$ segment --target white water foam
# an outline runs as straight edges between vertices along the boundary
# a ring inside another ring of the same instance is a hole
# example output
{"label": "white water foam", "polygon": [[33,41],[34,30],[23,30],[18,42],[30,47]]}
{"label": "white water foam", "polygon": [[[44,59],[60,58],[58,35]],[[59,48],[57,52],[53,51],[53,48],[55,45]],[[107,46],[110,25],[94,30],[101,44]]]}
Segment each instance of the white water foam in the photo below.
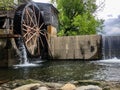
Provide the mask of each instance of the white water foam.
{"label": "white water foam", "polygon": [[26,64],[21,64],[13,65],[16,67],[33,67],[38,66],[38,64],[28,63],[24,63]]}
{"label": "white water foam", "polygon": [[120,63],[120,59],[119,59],[115,57],[111,59],[100,60],[99,62],[102,62],[105,63],[103,62],[108,63]]}

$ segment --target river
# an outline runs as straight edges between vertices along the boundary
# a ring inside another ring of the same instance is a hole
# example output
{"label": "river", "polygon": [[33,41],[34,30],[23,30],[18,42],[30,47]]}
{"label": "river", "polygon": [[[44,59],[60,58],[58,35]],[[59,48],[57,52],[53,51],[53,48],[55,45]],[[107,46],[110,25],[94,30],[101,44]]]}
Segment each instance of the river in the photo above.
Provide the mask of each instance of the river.
{"label": "river", "polygon": [[120,68],[119,70],[120,64],[120,60],[116,58],[112,58],[114,59],[105,60],[93,61],[80,61],[76,60],[66,61],[68,60],[62,61],[45,61],[39,62],[39,60],[31,63],[37,63],[35,64],[30,66],[18,67],[20,66],[15,66],[7,68],[0,68],[0,81],[7,80],[24,79],[36,79],[41,81],[54,82],[64,82],[80,80],[95,80],[112,81],[120,81]]}

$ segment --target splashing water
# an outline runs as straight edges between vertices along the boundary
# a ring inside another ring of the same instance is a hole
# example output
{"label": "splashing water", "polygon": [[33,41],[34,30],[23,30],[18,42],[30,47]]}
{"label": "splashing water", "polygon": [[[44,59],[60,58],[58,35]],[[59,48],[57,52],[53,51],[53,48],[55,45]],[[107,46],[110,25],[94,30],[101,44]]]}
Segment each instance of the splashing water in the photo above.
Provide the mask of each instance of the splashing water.
{"label": "splashing water", "polygon": [[109,63],[120,63],[120,59],[119,59],[115,57],[114,58],[101,60],[97,62]]}

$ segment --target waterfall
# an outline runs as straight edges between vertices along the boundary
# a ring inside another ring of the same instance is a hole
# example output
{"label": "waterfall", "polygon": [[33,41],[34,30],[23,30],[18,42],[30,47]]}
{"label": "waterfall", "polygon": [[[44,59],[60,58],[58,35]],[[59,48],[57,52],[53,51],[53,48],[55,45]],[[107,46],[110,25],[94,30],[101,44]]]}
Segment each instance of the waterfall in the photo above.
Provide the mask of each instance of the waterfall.
{"label": "waterfall", "polygon": [[106,59],[111,59],[115,57],[118,58],[120,58],[120,36],[102,36],[103,44],[103,58]]}
{"label": "waterfall", "polygon": [[28,57],[27,59],[27,54],[26,49],[23,42],[21,38],[18,38],[17,42],[18,40],[18,48],[20,52],[19,55],[20,64],[28,64],[29,62]]}
{"label": "waterfall", "polygon": [[18,50],[20,51],[19,56],[20,63],[17,65],[13,65],[19,67],[33,66],[38,66],[36,64],[30,63],[29,64],[29,59],[27,58],[27,54],[25,46],[23,42],[22,38],[18,38],[17,41]]}

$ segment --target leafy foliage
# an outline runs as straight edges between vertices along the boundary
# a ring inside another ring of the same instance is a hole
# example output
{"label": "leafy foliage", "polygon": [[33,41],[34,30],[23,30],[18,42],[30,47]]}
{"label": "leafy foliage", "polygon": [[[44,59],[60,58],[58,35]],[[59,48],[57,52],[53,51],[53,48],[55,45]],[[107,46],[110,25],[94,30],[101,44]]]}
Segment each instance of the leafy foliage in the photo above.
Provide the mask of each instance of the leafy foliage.
{"label": "leafy foliage", "polygon": [[[0,10],[10,10],[14,8],[14,6],[16,6],[16,4],[14,2],[14,0],[0,0]],[[33,0],[18,0],[18,4],[26,3],[31,1]]]}
{"label": "leafy foliage", "polygon": [[14,5],[13,1],[15,0],[0,0],[0,10],[10,10],[12,8],[10,7]]}
{"label": "leafy foliage", "polygon": [[101,25],[101,20],[97,20],[93,14],[97,9],[96,0],[52,0],[53,4],[54,3],[56,2],[57,6],[58,11],[59,9],[60,15],[59,13],[60,25],[60,30],[58,34],[58,35],[62,36],[63,35],[79,35],[92,34],[96,34],[97,28],[99,28]]}

